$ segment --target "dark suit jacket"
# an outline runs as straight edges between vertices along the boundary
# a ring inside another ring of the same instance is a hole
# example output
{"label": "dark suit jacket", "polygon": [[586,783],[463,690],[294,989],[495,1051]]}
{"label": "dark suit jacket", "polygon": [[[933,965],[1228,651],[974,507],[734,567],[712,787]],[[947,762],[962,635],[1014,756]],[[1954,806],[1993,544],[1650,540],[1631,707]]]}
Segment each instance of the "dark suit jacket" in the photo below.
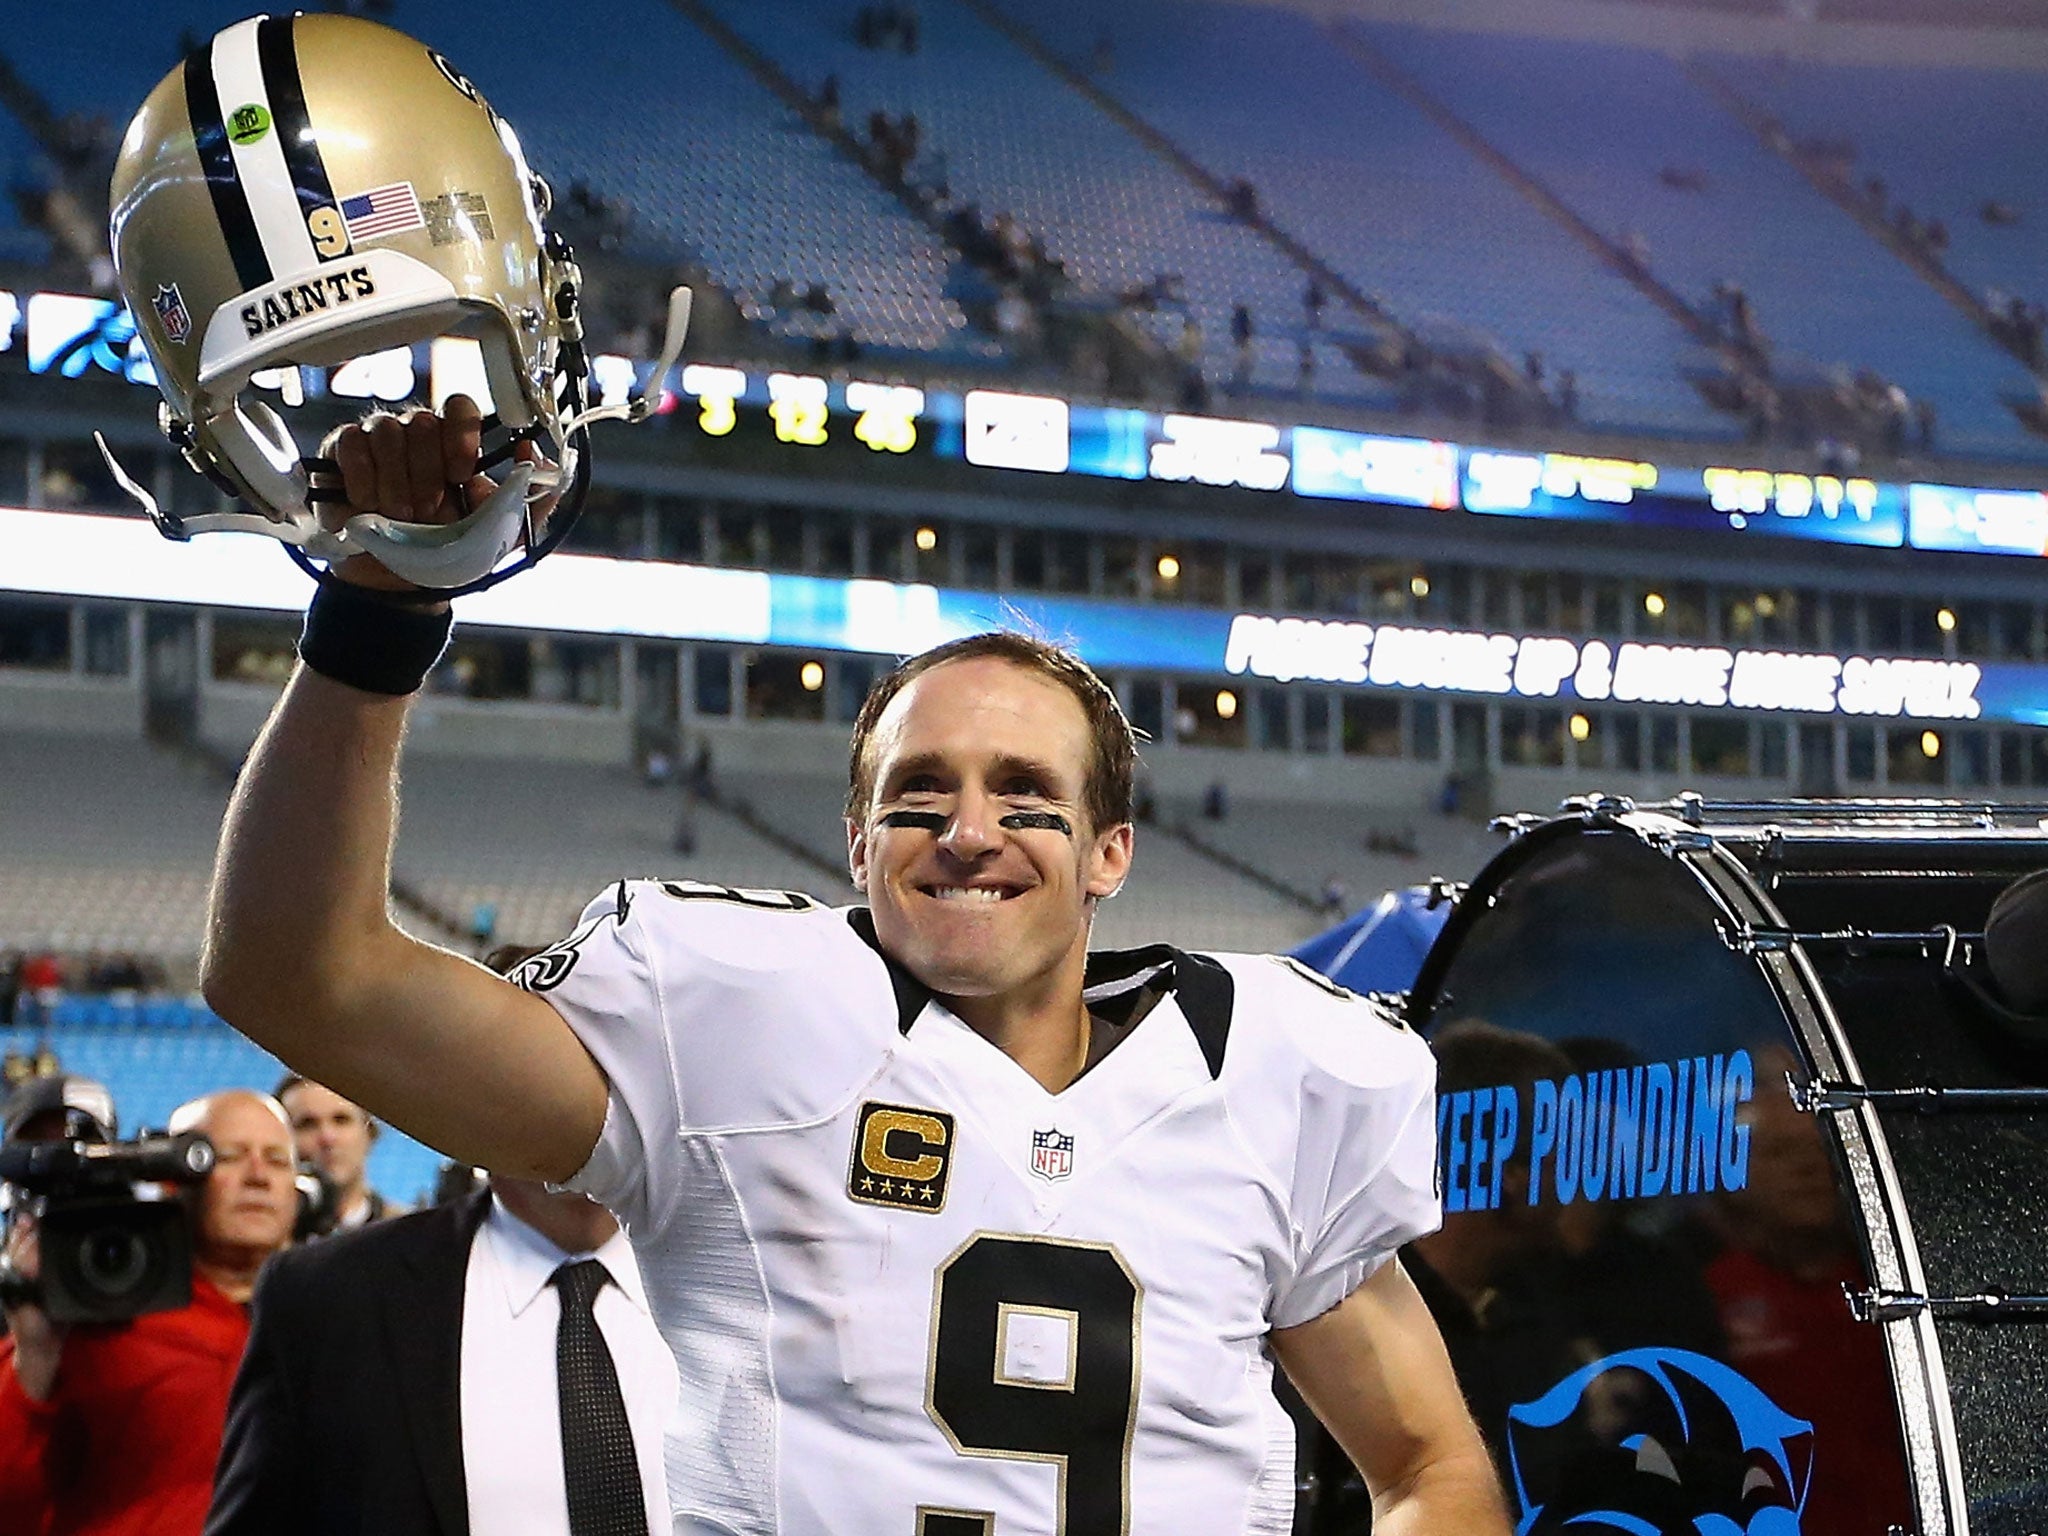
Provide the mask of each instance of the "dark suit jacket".
{"label": "dark suit jacket", "polygon": [[251,1338],[233,1389],[206,1536],[469,1536],[460,1425],[460,1343],[468,1253],[490,1198],[481,1191],[467,1200],[376,1224],[285,1252],[268,1264],[256,1288]]}

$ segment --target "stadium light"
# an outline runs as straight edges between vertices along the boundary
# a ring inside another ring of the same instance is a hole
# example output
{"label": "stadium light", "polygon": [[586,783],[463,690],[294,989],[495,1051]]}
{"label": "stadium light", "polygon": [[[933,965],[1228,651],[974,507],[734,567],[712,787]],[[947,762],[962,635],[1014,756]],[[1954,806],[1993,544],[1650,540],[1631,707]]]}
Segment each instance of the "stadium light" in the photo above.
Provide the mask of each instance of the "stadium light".
{"label": "stadium light", "polygon": [[1175,555],[1163,553],[1158,559],[1156,565],[1157,575],[1161,581],[1170,583],[1177,580],[1181,572],[1181,564]]}
{"label": "stadium light", "polygon": [[1569,733],[1574,742],[1583,743],[1589,740],[1592,728],[1590,718],[1582,713],[1574,713],[1569,719]]}
{"label": "stadium light", "polygon": [[1924,757],[1934,759],[1939,757],[1942,745],[1941,737],[1937,731],[1927,730],[1922,733],[1920,740],[1920,747]]}
{"label": "stadium light", "polygon": [[824,668],[817,660],[803,662],[799,676],[801,685],[806,692],[816,692],[822,689],[825,679]]}
{"label": "stadium light", "polygon": [[1660,617],[1666,612],[1666,601],[1660,593],[1650,592],[1644,596],[1643,605],[1647,614],[1653,617]]}
{"label": "stadium light", "polygon": [[1937,626],[1944,633],[1952,633],[1957,627],[1957,616],[1953,610],[1945,606],[1938,610],[1936,617]]}
{"label": "stadium light", "polygon": [[1215,711],[1218,718],[1225,721],[1233,719],[1238,711],[1238,697],[1232,690],[1224,689],[1217,692],[1215,699]]}
{"label": "stadium light", "polygon": [[916,530],[914,538],[915,546],[920,552],[929,553],[935,549],[938,539],[937,531],[929,526],[921,526]]}

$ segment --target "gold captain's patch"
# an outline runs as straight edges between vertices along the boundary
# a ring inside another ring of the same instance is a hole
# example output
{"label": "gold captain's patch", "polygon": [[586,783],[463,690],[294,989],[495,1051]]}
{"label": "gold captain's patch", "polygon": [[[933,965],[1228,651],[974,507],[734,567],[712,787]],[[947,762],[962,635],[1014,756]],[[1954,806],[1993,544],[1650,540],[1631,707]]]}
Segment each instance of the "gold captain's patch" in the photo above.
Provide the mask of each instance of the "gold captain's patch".
{"label": "gold captain's patch", "polygon": [[861,1106],[854,1134],[847,1186],[848,1196],[856,1202],[935,1213],[943,1209],[955,1131],[955,1117],[943,1111],[868,1101]]}

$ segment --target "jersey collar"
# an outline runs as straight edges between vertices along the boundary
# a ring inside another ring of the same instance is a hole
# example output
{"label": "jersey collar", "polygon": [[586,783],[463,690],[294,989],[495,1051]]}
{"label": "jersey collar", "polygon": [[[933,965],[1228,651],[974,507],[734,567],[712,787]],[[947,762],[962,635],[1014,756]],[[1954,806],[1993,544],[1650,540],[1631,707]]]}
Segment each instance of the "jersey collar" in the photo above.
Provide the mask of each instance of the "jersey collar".
{"label": "jersey collar", "polygon": [[[1133,1005],[1146,987],[1160,983],[1173,992],[1213,1079],[1220,1077],[1234,1008],[1234,978],[1224,966],[1209,956],[1187,953],[1169,945],[1157,944],[1134,949],[1097,951],[1088,956],[1084,978],[1084,999],[1092,1010],[1112,1019]],[[933,996],[931,990],[879,946],[870,910],[856,905],[845,910],[849,926],[886,965],[897,1005],[899,1034],[907,1035]]]}
{"label": "jersey collar", "polygon": [[1212,1079],[1220,1078],[1234,1007],[1234,978],[1224,966],[1209,956],[1192,954],[1162,943],[1129,950],[1096,951],[1088,957],[1084,979],[1084,998],[1091,1010],[1113,1020],[1134,1004],[1147,986],[1162,985],[1172,992],[1196,1040]]}

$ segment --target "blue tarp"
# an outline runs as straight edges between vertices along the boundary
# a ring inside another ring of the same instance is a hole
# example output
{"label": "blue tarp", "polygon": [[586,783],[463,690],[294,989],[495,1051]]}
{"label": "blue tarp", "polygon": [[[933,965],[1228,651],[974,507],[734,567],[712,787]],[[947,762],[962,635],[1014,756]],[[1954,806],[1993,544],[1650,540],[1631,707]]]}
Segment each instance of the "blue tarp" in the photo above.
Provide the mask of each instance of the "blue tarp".
{"label": "blue tarp", "polygon": [[1293,957],[1353,991],[1399,992],[1411,988],[1424,958],[1453,908],[1447,901],[1431,909],[1426,885],[1389,891],[1375,903],[1347,917],[1332,928],[1312,938],[1293,951]]}

